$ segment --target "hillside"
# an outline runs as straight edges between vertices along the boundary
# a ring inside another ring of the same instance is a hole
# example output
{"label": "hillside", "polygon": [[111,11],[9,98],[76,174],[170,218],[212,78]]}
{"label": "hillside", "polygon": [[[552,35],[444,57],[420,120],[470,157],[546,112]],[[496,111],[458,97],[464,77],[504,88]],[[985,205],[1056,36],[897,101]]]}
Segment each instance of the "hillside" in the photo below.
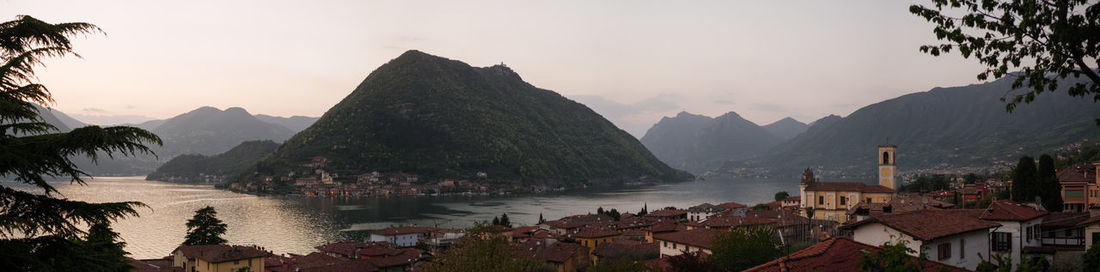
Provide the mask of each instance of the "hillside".
{"label": "hillside", "polygon": [[260,120],[266,122],[280,125],[286,127],[290,129],[296,133],[301,131],[313,124],[319,118],[315,117],[297,116],[286,117],[282,117],[260,114],[255,115],[255,117]]}
{"label": "hillside", "polygon": [[682,112],[674,117],[665,117],[647,131],[640,141],[660,159],[671,166],[694,173],[701,173],[719,167],[726,161],[752,158],[784,140],[752,122],[744,119],[734,112],[730,112],[716,118]]}
{"label": "hillside", "polygon": [[193,154],[212,155],[224,152],[245,141],[260,140],[270,140],[281,142],[293,135],[293,131],[286,127],[261,121],[243,109],[238,107],[228,108],[224,111],[211,107],[202,107],[166,120],[151,130],[165,141],[165,146],[157,151],[162,158],[169,158],[182,154]]}
{"label": "hillside", "polygon": [[798,121],[789,117],[787,117],[762,127],[773,135],[784,141],[792,138],[800,134],[808,129],[809,125]]}
{"label": "hillside", "polygon": [[[279,150],[252,169],[263,175],[285,176],[316,156],[328,158],[326,170],[344,178],[373,171],[413,173],[430,178],[469,178],[482,171],[493,181],[556,185],[634,181],[646,177],[667,181],[691,179],[690,175],[670,168],[650,154],[637,140],[588,108],[551,91],[540,89],[525,82],[512,70],[502,65],[480,68],[413,50],[407,52],[374,70],[346,97],[312,125],[285,142]],[[242,183],[260,179],[258,175],[241,177]]]}
{"label": "hillside", "polygon": [[[773,149],[761,158],[734,165],[773,169],[772,173],[789,173],[793,178],[800,168],[815,167],[849,175],[868,176],[875,172],[875,146],[884,142],[899,146],[897,163],[900,171],[919,171],[981,167],[1004,166],[1015,162],[1019,156],[1051,151],[1059,147],[1100,138],[1100,128],[1092,121],[1100,115],[1100,109],[1088,99],[1067,96],[1064,90],[1044,94],[1033,103],[1021,106],[1013,113],[1006,112],[1000,98],[1011,89],[1011,79],[1003,79],[988,83],[948,88],[935,88],[927,92],[913,93],[864,107],[843,118],[829,116],[827,122],[818,121],[804,133]],[[738,170],[728,167],[719,172],[732,172]]]}
{"label": "hillside", "polygon": [[212,182],[219,181],[226,176],[242,172],[256,162],[275,151],[280,145],[267,139],[263,141],[250,141],[244,142],[224,153],[212,156],[189,154],[177,156],[159,167],[147,176],[146,180],[153,180],[183,182]]}

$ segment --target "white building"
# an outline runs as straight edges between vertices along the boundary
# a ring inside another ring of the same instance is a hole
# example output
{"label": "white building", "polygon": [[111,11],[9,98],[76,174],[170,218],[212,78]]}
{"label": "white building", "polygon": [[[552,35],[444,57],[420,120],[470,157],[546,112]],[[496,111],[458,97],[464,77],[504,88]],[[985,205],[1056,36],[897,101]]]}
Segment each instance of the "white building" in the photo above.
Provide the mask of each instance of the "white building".
{"label": "white building", "polygon": [[853,231],[853,240],[867,244],[880,246],[886,243],[906,243],[916,257],[924,247],[929,260],[974,270],[981,261],[981,256],[990,257],[990,230],[1001,226],[997,223],[977,219],[982,210],[932,210],[928,209],[909,212],[876,216],[844,226]]}
{"label": "white building", "polygon": [[699,205],[688,208],[688,212],[687,217],[689,222],[700,222],[706,219],[711,216],[720,214],[726,209],[709,203],[704,203]]}
{"label": "white building", "polygon": [[677,256],[686,252],[690,253],[701,252],[708,254],[712,254],[711,245],[719,230],[709,229],[695,229],[691,230],[679,231],[656,234],[653,236],[653,240],[660,245],[660,256]]}
{"label": "white building", "polygon": [[1023,260],[1021,252],[1025,248],[1042,246],[1041,239],[1041,226],[1043,218],[1047,215],[1047,211],[1041,211],[1029,206],[1023,205],[1010,201],[1001,200],[993,203],[980,215],[978,219],[998,223],[1002,227],[995,228],[991,234],[991,251],[995,254],[1003,254],[1011,257],[1013,269]]}
{"label": "white building", "polygon": [[422,238],[429,237],[436,228],[427,227],[404,226],[400,227],[392,227],[377,231],[371,232],[369,240],[371,242],[387,242],[396,247],[409,247],[416,246]]}

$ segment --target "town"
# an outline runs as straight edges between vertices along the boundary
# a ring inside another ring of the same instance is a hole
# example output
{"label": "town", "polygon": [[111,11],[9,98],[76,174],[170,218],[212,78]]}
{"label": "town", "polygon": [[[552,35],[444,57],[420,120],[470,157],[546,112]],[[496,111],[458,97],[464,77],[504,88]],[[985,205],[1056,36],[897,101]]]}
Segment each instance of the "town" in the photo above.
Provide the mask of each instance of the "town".
{"label": "town", "polygon": [[[256,246],[218,244],[181,246],[162,259],[130,260],[136,271],[433,271],[433,265],[458,263],[465,244],[496,240],[510,254],[502,260],[524,260],[555,271],[583,271],[617,265],[637,265],[625,271],[690,271],[699,267],[717,267],[729,271],[729,264],[720,258],[744,241],[728,238],[733,233],[763,232],[777,247],[748,249],[754,251],[778,250],[766,259],[737,266],[735,270],[754,271],[859,270],[873,254],[900,248],[920,271],[971,271],[999,267],[1032,271],[1037,267],[1078,267],[1086,252],[1100,237],[1100,162],[1076,164],[1056,172],[1061,189],[1061,211],[1049,211],[1041,201],[1031,202],[995,198],[1012,187],[1011,182],[991,179],[953,185],[954,190],[936,190],[922,194],[897,191],[896,145],[878,145],[879,183],[821,181],[809,168],[802,175],[798,195],[776,194],[776,201],[751,205],[733,202],[703,203],[690,207],[667,207],[633,213],[599,208],[593,213],[573,215],[528,226],[511,225],[506,215],[465,230],[418,226],[396,226],[370,232],[368,239],[319,245],[310,254],[277,254]],[[748,259],[752,256],[736,255]]]}

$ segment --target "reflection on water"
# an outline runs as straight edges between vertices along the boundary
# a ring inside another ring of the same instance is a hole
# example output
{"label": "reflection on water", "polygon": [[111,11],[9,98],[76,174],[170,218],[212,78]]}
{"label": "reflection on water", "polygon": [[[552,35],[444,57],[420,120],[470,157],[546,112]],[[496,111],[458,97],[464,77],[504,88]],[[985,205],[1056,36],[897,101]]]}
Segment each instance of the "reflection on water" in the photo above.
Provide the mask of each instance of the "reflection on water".
{"label": "reflection on water", "polygon": [[[770,201],[775,191],[786,190],[796,195],[797,181],[752,180],[710,180],[637,188],[592,189],[564,194],[499,197],[342,198],[308,198],[255,196],[224,191],[201,185],[184,185],[144,180],[138,178],[94,178],[85,186],[62,183],[54,184],[66,198],[92,202],[140,201],[150,206],[139,210],[140,216],[124,219],[112,225],[127,243],[127,250],[136,258],[155,258],[165,256],[184,240],[187,220],[193,216],[194,211],[206,205],[215,207],[219,216],[229,227],[225,237],[232,244],[256,244],[278,253],[309,253],[316,246],[329,241],[361,239],[367,235],[366,231],[397,225],[411,224],[458,228],[470,226],[474,220],[488,220],[507,212],[512,223],[526,225],[535,224],[540,215],[549,220],[568,215],[593,212],[599,207],[627,212],[638,212],[645,204],[652,210],[668,206],[684,208],[705,202],[716,203],[732,201],[751,204]],[[3,185],[26,189],[30,186],[6,183]]]}

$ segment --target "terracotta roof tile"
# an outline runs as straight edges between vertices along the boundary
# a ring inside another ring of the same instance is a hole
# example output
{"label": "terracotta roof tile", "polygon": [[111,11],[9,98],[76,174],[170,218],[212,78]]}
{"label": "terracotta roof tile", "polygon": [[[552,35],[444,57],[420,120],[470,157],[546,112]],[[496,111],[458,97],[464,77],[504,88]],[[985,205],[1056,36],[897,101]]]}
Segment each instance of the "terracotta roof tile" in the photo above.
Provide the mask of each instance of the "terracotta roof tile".
{"label": "terracotta roof tile", "polygon": [[243,260],[252,258],[265,257],[271,254],[257,248],[249,246],[223,245],[199,245],[195,246],[180,246],[174,251],[180,251],[188,258],[195,258],[214,263],[218,263],[236,260]]}
{"label": "terracotta roof tile", "polygon": [[654,240],[673,242],[710,249],[713,241],[718,233],[723,231],[711,229],[694,229],[692,230],[688,230],[664,233],[654,234]]}
{"label": "terracotta roof tile", "polygon": [[[843,226],[845,228],[854,229],[860,226],[872,223],[879,223],[885,225],[909,235],[918,240],[928,241],[947,236],[1000,226],[996,223],[977,219],[978,215],[984,210],[918,210],[909,212],[872,216],[867,219]],[[929,222],[932,218],[936,222]]]}
{"label": "terracotta roof tile", "polygon": [[1089,163],[1080,163],[1082,164],[1077,164],[1058,171],[1056,175],[1059,182],[1096,182],[1095,171],[1095,166]]}
{"label": "terracotta roof tile", "polygon": [[1081,223],[1089,219],[1089,213],[1078,213],[1056,212],[1050,212],[1044,219],[1042,223],[1042,227],[1067,227],[1076,226]]}
{"label": "terracotta roof tile", "polygon": [[1025,221],[1035,219],[1047,215],[1047,211],[1041,211],[1034,208],[1006,200],[999,200],[991,204],[979,217],[980,219],[998,221]]}
{"label": "terracotta roof tile", "polygon": [[587,228],[573,235],[574,237],[579,238],[586,238],[590,239],[595,238],[600,238],[604,237],[617,236],[621,235],[621,232],[612,230]]}
{"label": "terracotta roof tile", "polygon": [[893,193],[895,190],[879,185],[870,185],[858,182],[814,182],[807,185],[805,189],[807,191],[847,191],[852,192],[875,193]]}
{"label": "terracotta roof tile", "polygon": [[[783,257],[744,271],[751,272],[808,271],[857,271],[857,261],[866,252],[880,252],[881,248],[857,242],[844,237],[834,237],[817,244]],[[926,260],[921,271],[969,271],[965,269],[940,263],[934,261]],[[915,257],[909,257],[911,263],[919,263],[919,259]]]}
{"label": "terracotta roof tile", "polygon": [[619,240],[613,240],[610,242],[601,244],[595,248],[592,254],[602,258],[615,258],[623,256],[642,256],[659,257],[659,245],[656,243],[647,243],[638,241],[624,240]]}
{"label": "terracotta roof tile", "polygon": [[662,210],[652,211],[644,216],[651,217],[681,217],[686,215],[687,211],[683,210],[675,209],[666,209]]}

